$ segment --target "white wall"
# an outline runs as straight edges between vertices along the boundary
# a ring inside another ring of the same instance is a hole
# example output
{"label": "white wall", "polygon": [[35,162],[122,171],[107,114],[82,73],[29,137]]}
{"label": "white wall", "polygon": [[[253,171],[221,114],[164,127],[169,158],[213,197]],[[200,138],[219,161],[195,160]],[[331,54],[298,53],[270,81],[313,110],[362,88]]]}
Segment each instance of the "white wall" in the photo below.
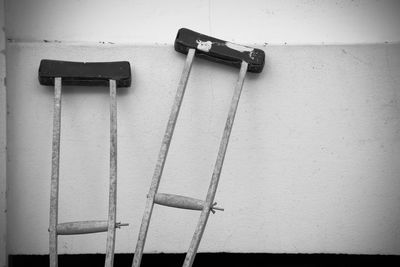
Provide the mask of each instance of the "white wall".
{"label": "white wall", "polygon": [[[11,41],[7,45],[8,124],[8,249],[13,254],[48,254],[47,239],[50,173],[52,97],[53,90],[39,85],[37,79],[38,63],[43,58],[88,61],[129,60],[134,68],[132,88],[119,90],[118,101],[119,146],[118,219],[131,225],[118,231],[116,252],[133,253],[147,192],[185,56],[175,53],[171,44],[179,27],[185,26],[225,39],[243,43],[257,43],[267,54],[266,68],[261,75],[248,74],[233,131],[216,199],[226,210],[211,217],[199,250],[238,252],[311,252],[400,254],[399,210],[400,188],[398,159],[400,155],[399,73],[400,69],[400,45],[388,43],[399,42],[399,4],[394,1],[278,1],[237,1],[225,11],[225,2],[156,2],[122,1],[109,7],[104,0],[96,5],[74,1],[52,4],[48,1],[7,1],[7,34]],[[60,203],[60,221],[106,218],[107,209],[108,171],[108,94],[106,88],[79,88],[65,88],[63,98]],[[205,197],[237,73],[236,69],[196,59],[159,191],[201,198]],[[156,206],[145,252],[183,252],[187,249],[198,218],[198,213]],[[60,253],[105,252],[105,234],[61,238]],[[267,43],[304,43],[313,45],[263,45]],[[343,45],[314,45],[324,43],[343,43]],[[98,44],[99,40],[119,44]],[[43,40],[62,40],[44,44]],[[237,20],[239,13],[247,14]]]}
{"label": "white wall", "polygon": [[85,1],[73,0],[66,2],[62,0],[13,0],[7,1],[7,30],[9,38],[27,41],[35,40],[82,41],[127,43],[172,43],[177,29],[181,27],[193,28],[203,33],[224,37],[229,40],[241,43],[274,44],[369,43],[396,42],[400,41],[400,16],[400,1],[392,0],[377,1],[373,0],[324,0],[320,1],[300,0],[285,1],[275,0],[240,0],[233,3],[229,0],[205,1],[170,0],[167,2],[155,0],[142,0],[128,1],[124,0],[110,1],[89,0]]}

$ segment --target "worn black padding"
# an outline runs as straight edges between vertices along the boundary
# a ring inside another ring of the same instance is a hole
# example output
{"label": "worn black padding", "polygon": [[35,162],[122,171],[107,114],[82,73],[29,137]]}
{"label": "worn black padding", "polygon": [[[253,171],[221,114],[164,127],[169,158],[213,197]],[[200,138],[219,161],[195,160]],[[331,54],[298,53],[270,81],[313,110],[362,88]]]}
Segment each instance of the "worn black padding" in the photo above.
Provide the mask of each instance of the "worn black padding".
{"label": "worn black padding", "polygon": [[175,50],[181,53],[187,54],[189,49],[196,49],[196,56],[204,58],[213,61],[234,66],[240,68],[242,61],[248,62],[248,72],[260,73],[263,69],[265,60],[265,54],[263,50],[240,45],[225,41],[196,32],[182,27],[178,32],[175,41]]}
{"label": "worn black padding", "polygon": [[54,78],[61,77],[63,85],[99,86],[108,86],[111,79],[116,81],[117,87],[129,87],[131,83],[131,74],[130,63],[126,61],[110,62],[74,62],[44,59],[40,63],[39,72],[38,70],[40,84],[45,85],[54,85]]}

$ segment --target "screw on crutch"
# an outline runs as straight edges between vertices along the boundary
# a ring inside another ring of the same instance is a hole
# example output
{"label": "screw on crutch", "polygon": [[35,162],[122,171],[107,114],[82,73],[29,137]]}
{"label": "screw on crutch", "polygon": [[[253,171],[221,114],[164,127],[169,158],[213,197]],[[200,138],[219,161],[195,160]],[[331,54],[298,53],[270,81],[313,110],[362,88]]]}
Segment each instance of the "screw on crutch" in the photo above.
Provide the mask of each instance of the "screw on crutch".
{"label": "screw on crutch", "polygon": [[[128,224],[116,223],[117,168],[117,112],[116,91],[117,87],[129,87],[131,83],[131,72],[129,62],[124,61],[120,62],[104,62],[92,63],[72,62],[53,60],[41,60],[39,70],[39,82],[43,85],[53,85],[55,89],[53,125],[52,160],[51,181],[50,204],[49,241],[50,267],[58,267],[58,235],[66,235],[85,234],[101,232],[107,232],[106,255],[105,266],[109,267],[113,266],[114,251],[115,245],[115,229]],[[61,93],[62,85],[99,86],[109,86],[110,90],[110,176],[108,220],[100,221],[80,221],[74,222],[58,223],[59,173],[60,144],[61,122]]]}
{"label": "screw on crutch", "polygon": [[[182,53],[187,54],[186,61],[179,84],[159,154],[151,184],[139,233],[132,265],[134,267],[139,267],[140,265],[154,204],[186,209],[201,210],[201,215],[184,262],[183,266],[188,267],[192,266],[196,254],[210,213],[216,210],[224,210],[215,206],[214,200],[222,168],[225,155],[237,108],[246,73],[249,72],[260,73],[264,66],[265,58],[265,54],[262,50],[232,43],[194,32],[188,29],[183,28],[179,30],[175,40],[175,50]],[[235,88],[220,146],[212,177],[205,201],[183,196],[160,193],[157,192],[177,119],[190,73],[193,59],[195,55],[202,58],[240,68],[239,76]]]}

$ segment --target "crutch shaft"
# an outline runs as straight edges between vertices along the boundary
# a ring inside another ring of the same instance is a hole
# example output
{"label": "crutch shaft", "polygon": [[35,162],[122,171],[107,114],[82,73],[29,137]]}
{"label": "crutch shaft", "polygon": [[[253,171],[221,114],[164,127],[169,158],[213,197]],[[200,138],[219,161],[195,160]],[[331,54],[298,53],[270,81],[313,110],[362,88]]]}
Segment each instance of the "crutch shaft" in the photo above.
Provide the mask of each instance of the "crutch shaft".
{"label": "crutch shaft", "polygon": [[242,61],[238,79],[234,92],[224,130],[219,149],[218,154],[213,173],[206,199],[205,204],[203,209],[188,251],[183,265],[185,267],[191,267],[198,249],[211,209],[211,206],[214,200],[219,180],[221,173],[228,144],[236,113],[248,65],[245,61]]}
{"label": "crutch shaft", "polygon": [[54,102],[53,127],[52,155],[51,185],[50,202],[50,214],[49,231],[50,229],[49,241],[50,267],[58,267],[57,250],[57,234],[58,212],[59,179],[59,168],[60,146],[61,117],[61,90],[62,92],[61,78],[58,77],[54,79],[54,87],[55,91]]}
{"label": "crutch shaft", "polygon": [[110,175],[109,198],[109,203],[108,226],[107,240],[106,247],[106,254],[105,267],[113,267],[113,262],[115,246],[115,236],[116,212],[117,190],[117,112],[116,89],[116,80],[109,80],[110,86]]}
{"label": "crutch shaft", "polygon": [[146,205],[140,229],[132,266],[135,267],[139,267],[141,260],[148,229],[154,205],[154,198],[157,192],[161,178],[166,159],[180,109],[190,73],[195,51],[194,49],[190,49],[187,56],[185,64],[178,87],[173,106],[171,112],[159,154],[151,184],[151,186],[147,198]]}

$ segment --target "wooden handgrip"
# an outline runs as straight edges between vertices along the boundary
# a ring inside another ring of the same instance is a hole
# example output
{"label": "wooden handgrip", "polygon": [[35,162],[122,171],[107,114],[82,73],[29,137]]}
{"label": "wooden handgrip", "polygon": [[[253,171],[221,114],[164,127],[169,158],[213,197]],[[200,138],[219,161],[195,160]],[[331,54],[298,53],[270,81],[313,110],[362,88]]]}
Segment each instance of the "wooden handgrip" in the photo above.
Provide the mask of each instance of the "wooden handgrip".
{"label": "wooden handgrip", "polygon": [[[75,222],[70,222],[62,223],[57,225],[57,234],[60,235],[66,235],[85,234],[101,232],[107,232],[108,228],[108,222],[106,221],[77,221]],[[126,226],[129,224],[126,224],[116,223],[116,228],[120,228],[120,226]]]}
{"label": "wooden handgrip", "polygon": [[[179,195],[160,193],[155,194],[154,202],[157,204],[172,207],[184,209],[197,210],[203,210],[205,201],[189,197]],[[219,210],[223,210],[222,208],[216,207],[213,205],[211,209]]]}

